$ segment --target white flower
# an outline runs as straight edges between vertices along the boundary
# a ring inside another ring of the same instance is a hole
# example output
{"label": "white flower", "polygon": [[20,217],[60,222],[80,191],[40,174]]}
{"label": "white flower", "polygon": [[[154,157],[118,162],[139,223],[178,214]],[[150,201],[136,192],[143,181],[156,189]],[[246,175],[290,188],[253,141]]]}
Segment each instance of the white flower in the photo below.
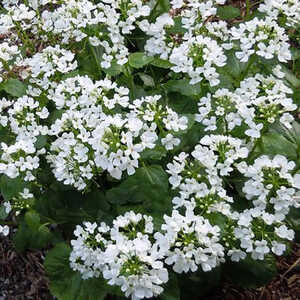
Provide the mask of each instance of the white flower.
{"label": "white flower", "polygon": [[231,260],[235,262],[240,262],[238,261],[242,260],[246,258],[246,253],[244,251],[237,249],[230,249],[227,254],[229,257],[230,255]]}
{"label": "white flower", "polygon": [[185,216],[179,214],[177,210],[173,210],[171,217],[164,215],[165,223],[162,225],[163,235],[159,234],[154,235],[158,244],[163,251],[167,251],[165,255],[166,256],[165,263],[169,265],[173,265],[173,270],[178,273],[191,271],[193,272],[197,270],[200,264],[204,272],[205,271],[209,271],[220,263],[223,259],[224,254],[222,246],[218,243],[220,230],[218,226],[212,226],[208,221],[201,217],[195,216],[192,212],[188,212]]}
{"label": "white flower", "polygon": [[166,137],[161,139],[162,144],[165,146],[166,150],[171,150],[175,147],[173,146],[178,146],[180,143],[180,139],[176,138],[171,134],[167,134]]}
{"label": "white flower", "polygon": [[3,236],[7,236],[9,233],[9,227],[7,225],[3,225],[5,226],[0,225],[0,234],[5,235]]}
{"label": "white flower", "polygon": [[11,203],[7,201],[3,203],[3,206],[5,207],[5,211],[7,215],[8,214],[11,212],[12,208],[11,204],[9,204]]}
{"label": "white flower", "polygon": [[292,229],[288,229],[286,225],[282,225],[279,227],[275,228],[275,232],[279,237],[284,239],[293,240],[294,238],[294,231]]}

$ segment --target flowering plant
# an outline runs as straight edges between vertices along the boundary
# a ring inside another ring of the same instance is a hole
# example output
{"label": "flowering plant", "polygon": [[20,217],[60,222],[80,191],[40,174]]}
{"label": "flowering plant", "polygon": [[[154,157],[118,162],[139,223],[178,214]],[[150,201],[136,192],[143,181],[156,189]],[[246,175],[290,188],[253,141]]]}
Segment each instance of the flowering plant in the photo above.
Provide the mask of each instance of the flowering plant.
{"label": "flowering plant", "polygon": [[45,265],[50,281],[50,291],[59,299],[104,299],[108,294],[139,299],[157,297],[161,299],[183,299],[208,292],[223,275],[237,284],[252,286],[265,284],[275,273],[274,256],[288,253],[292,239],[299,238],[300,173],[300,126],[298,122],[300,81],[297,77],[300,12],[299,6],[295,0],[265,0],[259,4],[248,1],[198,0],[3,0],[0,17],[0,189],[3,200],[0,207],[0,234],[12,236],[19,252],[29,248],[53,248],[46,256]]}

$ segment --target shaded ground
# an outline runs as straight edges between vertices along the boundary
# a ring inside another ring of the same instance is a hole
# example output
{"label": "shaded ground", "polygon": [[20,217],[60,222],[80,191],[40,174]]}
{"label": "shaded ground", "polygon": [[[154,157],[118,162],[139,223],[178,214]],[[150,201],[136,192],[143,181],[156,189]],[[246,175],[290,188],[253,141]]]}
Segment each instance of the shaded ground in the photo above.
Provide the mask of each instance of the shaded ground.
{"label": "shaded ground", "polygon": [[[22,254],[17,253],[14,249],[12,243],[8,238],[0,237],[0,300],[53,300],[47,288],[47,282],[42,264],[44,257],[42,251],[28,251]],[[233,286],[226,282],[218,289],[214,291],[211,295],[205,298],[205,300],[264,300],[296,300],[300,299],[300,244],[294,244],[291,256],[279,258],[277,264],[279,274],[271,283],[264,287],[259,289],[244,289]]]}
{"label": "shaded ground", "polygon": [[15,251],[11,242],[8,238],[0,237],[0,300],[49,300],[54,298],[50,296],[47,286],[47,279],[46,279],[42,263],[43,263],[43,253],[39,251],[28,251],[25,253],[20,254]]}
{"label": "shaded ground", "polygon": [[256,289],[244,289],[234,286],[233,286],[226,282],[215,292],[204,300],[300,300],[300,244],[295,243],[292,249],[292,253],[287,257],[278,257],[277,262],[278,276],[266,286]]}

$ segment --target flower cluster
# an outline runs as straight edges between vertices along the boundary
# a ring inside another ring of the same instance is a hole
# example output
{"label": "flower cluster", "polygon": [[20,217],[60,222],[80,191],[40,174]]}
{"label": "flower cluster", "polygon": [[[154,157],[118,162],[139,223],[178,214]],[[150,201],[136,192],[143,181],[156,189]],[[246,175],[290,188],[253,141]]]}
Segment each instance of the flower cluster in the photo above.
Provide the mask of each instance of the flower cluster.
{"label": "flower cluster", "polygon": [[218,89],[213,95],[209,93],[206,97],[202,97],[198,102],[199,114],[196,114],[196,120],[205,126],[205,131],[217,131],[227,133],[231,132],[232,135],[236,135],[234,129],[241,126],[246,127],[244,134],[254,139],[261,137],[261,131],[265,130],[269,125],[278,121],[288,128],[291,128],[291,124],[295,118],[290,114],[298,108],[288,96],[293,91],[282,82],[283,81],[272,76],[265,77],[259,73],[255,77],[249,77],[240,82],[240,87],[233,92],[227,89]]}
{"label": "flower cluster", "polygon": [[284,21],[290,26],[296,25],[298,21],[299,23],[300,17],[300,8],[298,3],[294,0],[265,0],[264,2],[259,5],[258,9],[259,11],[267,14],[274,19],[279,19],[277,18],[283,17],[283,21]]}
{"label": "flower cluster", "polygon": [[275,56],[277,56],[280,62],[286,62],[291,59],[291,54],[289,50],[288,37],[285,33],[284,28],[280,27],[273,18],[269,17],[264,18],[266,19],[260,20],[257,17],[252,20],[245,23],[241,23],[239,27],[233,27],[231,31],[232,40],[237,40],[240,44],[240,51],[236,52],[236,57],[242,62],[247,62],[250,57],[255,54],[266,59],[271,59]]}
{"label": "flower cluster", "polygon": [[276,155],[272,160],[267,156],[261,156],[254,161],[254,164],[249,166],[244,162],[239,163],[237,167],[244,176],[250,178],[244,185],[243,190],[247,199],[252,200],[253,206],[262,211],[268,212],[269,223],[272,223],[272,219],[282,221],[288,213],[291,206],[299,207],[300,205],[297,200],[296,196],[296,192],[300,187],[300,174],[291,175],[291,171],[295,168],[295,163],[292,161],[288,161],[283,155]]}
{"label": "flower cluster", "polygon": [[[71,185],[80,190],[84,190],[89,184],[93,177],[106,171],[114,178],[121,179],[124,170],[129,175],[134,174],[141,154],[145,149],[151,149],[155,147],[161,137],[161,143],[168,150],[179,144],[181,139],[175,138],[172,134],[186,129],[188,121],[187,117],[179,115],[169,107],[164,108],[159,103],[161,96],[149,96],[135,100],[129,105],[129,90],[107,79],[95,82],[87,76],[76,76],[51,85],[47,92],[36,92],[32,88],[30,97],[26,95],[17,99],[14,103],[6,99],[2,100],[0,108],[3,113],[1,117],[1,125],[10,129],[16,137],[16,143],[9,145],[1,143],[2,153],[0,163],[0,172],[12,178],[16,178],[21,174],[25,174],[25,180],[30,181],[35,179],[34,172],[39,166],[39,155],[45,155],[57,180],[67,185]],[[37,139],[42,136],[53,140],[49,149],[36,147]],[[46,106],[55,104],[57,116],[51,125],[47,127],[47,122],[51,116]],[[49,87],[49,74],[39,71],[35,74],[42,74],[42,81]],[[57,66],[50,65],[48,70],[57,70]],[[47,103],[42,97],[47,94]],[[115,113],[117,109],[121,113]]]}
{"label": "flower cluster", "polygon": [[103,223],[99,226],[95,223],[84,223],[83,227],[78,225],[74,233],[77,239],[71,241],[73,248],[70,258],[70,263],[72,268],[80,272],[84,278],[97,277],[102,273],[103,277],[108,280],[108,284],[120,286],[127,297],[132,295],[132,299],[138,299],[149,298],[159,295],[163,290],[162,285],[168,281],[168,272],[162,263],[163,254],[157,243],[153,241],[153,226],[152,217],[131,212],[127,212],[124,216],[120,216],[115,219],[111,228]]}

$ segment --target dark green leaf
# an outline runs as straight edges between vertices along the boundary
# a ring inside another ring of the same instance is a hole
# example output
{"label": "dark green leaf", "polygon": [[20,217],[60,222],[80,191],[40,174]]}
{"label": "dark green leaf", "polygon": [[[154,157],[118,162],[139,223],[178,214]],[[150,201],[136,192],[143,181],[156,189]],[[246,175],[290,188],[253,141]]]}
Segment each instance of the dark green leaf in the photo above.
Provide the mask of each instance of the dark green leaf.
{"label": "dark green leaf", "polygon": [[4,220],[8,215],[6,212],[6,209],[4,205],[1,205],[0,208],[0,220]]}
{"label": "dark green leaf", "polygon": [[292,207],[291,209],[290,207],[290,211],[287,217],[287,221],[288,223],[295,232],[295,242],[299,243],[300,241],[300,210],[297,208]]}
{"label": "dark green leaf", "polygon": [[30,248],[39,249],[46,247],[51,241],[53,237],[48,228],[46,225],[40,225],[36,228],[32,228],[28,226],[26,222],[21,222],[18,227],[18,230],[14,236],[13,240],[14,242],[15,248],[20,252]]}
{"label": "dark green leaf", "polygon": [[185,114],[193,114],[198,113],[198,105],[197,107],[198,100],[191,96],[185,96],[179,93],[173,92],[168,94],[168,106],[173,109],[178,113]]}
{"label": "dark green leaf", "polygon": [[96,278],[85,280],[82,279],[80,273],[73,271],[70,267],[69,257],[71,250],[69,246],[64,243],[60,243],[46,255],[44,264],[46,272],[50,280],[50,292],[59,300],[101,300],[105,298],[107,294],[107,290],[106,285],[103,279]]}
{"label": "dark green leaf", "polygon": [[149,214],[156,218],[162,219],[162,212],[167,213],[171,207],[171,201],[169,191],[168,176],[161,166],[157,165],[152,165],[148,167],[144,166],[136,170],[136,173],[125,180],[117,187],[112,189],[107,192],[107,199],[112,203],[121,205],[137,203],[142,203],[144,212]]}
{"label": "dark green leaf", "polygon": [[191,96],[195,96],[201,94],[201,84],[199,83],[192,85],[188,82],[191,81],[187,79],[183,79],[181,80],[171,80],[167,82],[164,86],[169,92],[178,92],[182,94],[182,95]]}
{"label": "dark green leaf", "polygon": [[0,180],[0,190],[1,194],[4,198],[7,201],[19,195],[19,192],[22,192],[25,186],[25,184],[23,180],[19,177],[13,179],[6,176],[7,175],[2,175],[1,179]]}
{"label": "dark green leaf", "polygon": [[170,273],[169,275],[169,279],[165,287],[164,286],[164,291],[159,297],[159,299],[164,300],[180,300],[180,290],[177,277],[175,273]]}
{"label": "dark green leaf", "polygon": [[40,218],[38,213],[34,211],[27,211],[25,215],[25,221],[26,223],[29,227],[30,228],[34,230],[38,230],[40,226]]}
{"label": "dark green leaf", "polygon": [[277,272],[275,260],[273,256],[267,256],[264,261],[253,260],[252,258],[248,257],[244,260],[237,263],[229,262],[225,265],[224,270],[224,276],[229,279],[235,284],[247,288],[254,288],[259,287],[265,285],[273,279],[276,276]]}
{"label": "dark green leaf", "polygon": [[41,149],[46,145],[47,141],[47,136],[41,135],[37,137],[37,142],[36,140],[35,146],[37,149]]}
{"label": "dark green leaf", "polygon": [[178,277],[178,281],[180,286],[181,291],[181,300],[197,300],[204,297],[206,295],[219,285],[221,274],[221,267],[217,267],[212,270],[208,272],[203,272],[200,267],[197,272],[185,274],[183,274]]}
{"label": "dark green leaf", "polygon": [[160,160],[167,155],[167,151],[166,151],[165,147],[161,146],[156,146],[155,148],[151,149],[147,149],[142,152],[141,156],[142,160],[152,161],[153,160]]}
{"label": "dark green leaf", "polygon": [[239,78],[242,72],[244,71],[246,63],[241,63],[237,58],[235,54],[235,51],[228,51],[227,55],[227,60],[226,64],[223,68],[223,70],[224,70],[228,73],[234,78]]}

